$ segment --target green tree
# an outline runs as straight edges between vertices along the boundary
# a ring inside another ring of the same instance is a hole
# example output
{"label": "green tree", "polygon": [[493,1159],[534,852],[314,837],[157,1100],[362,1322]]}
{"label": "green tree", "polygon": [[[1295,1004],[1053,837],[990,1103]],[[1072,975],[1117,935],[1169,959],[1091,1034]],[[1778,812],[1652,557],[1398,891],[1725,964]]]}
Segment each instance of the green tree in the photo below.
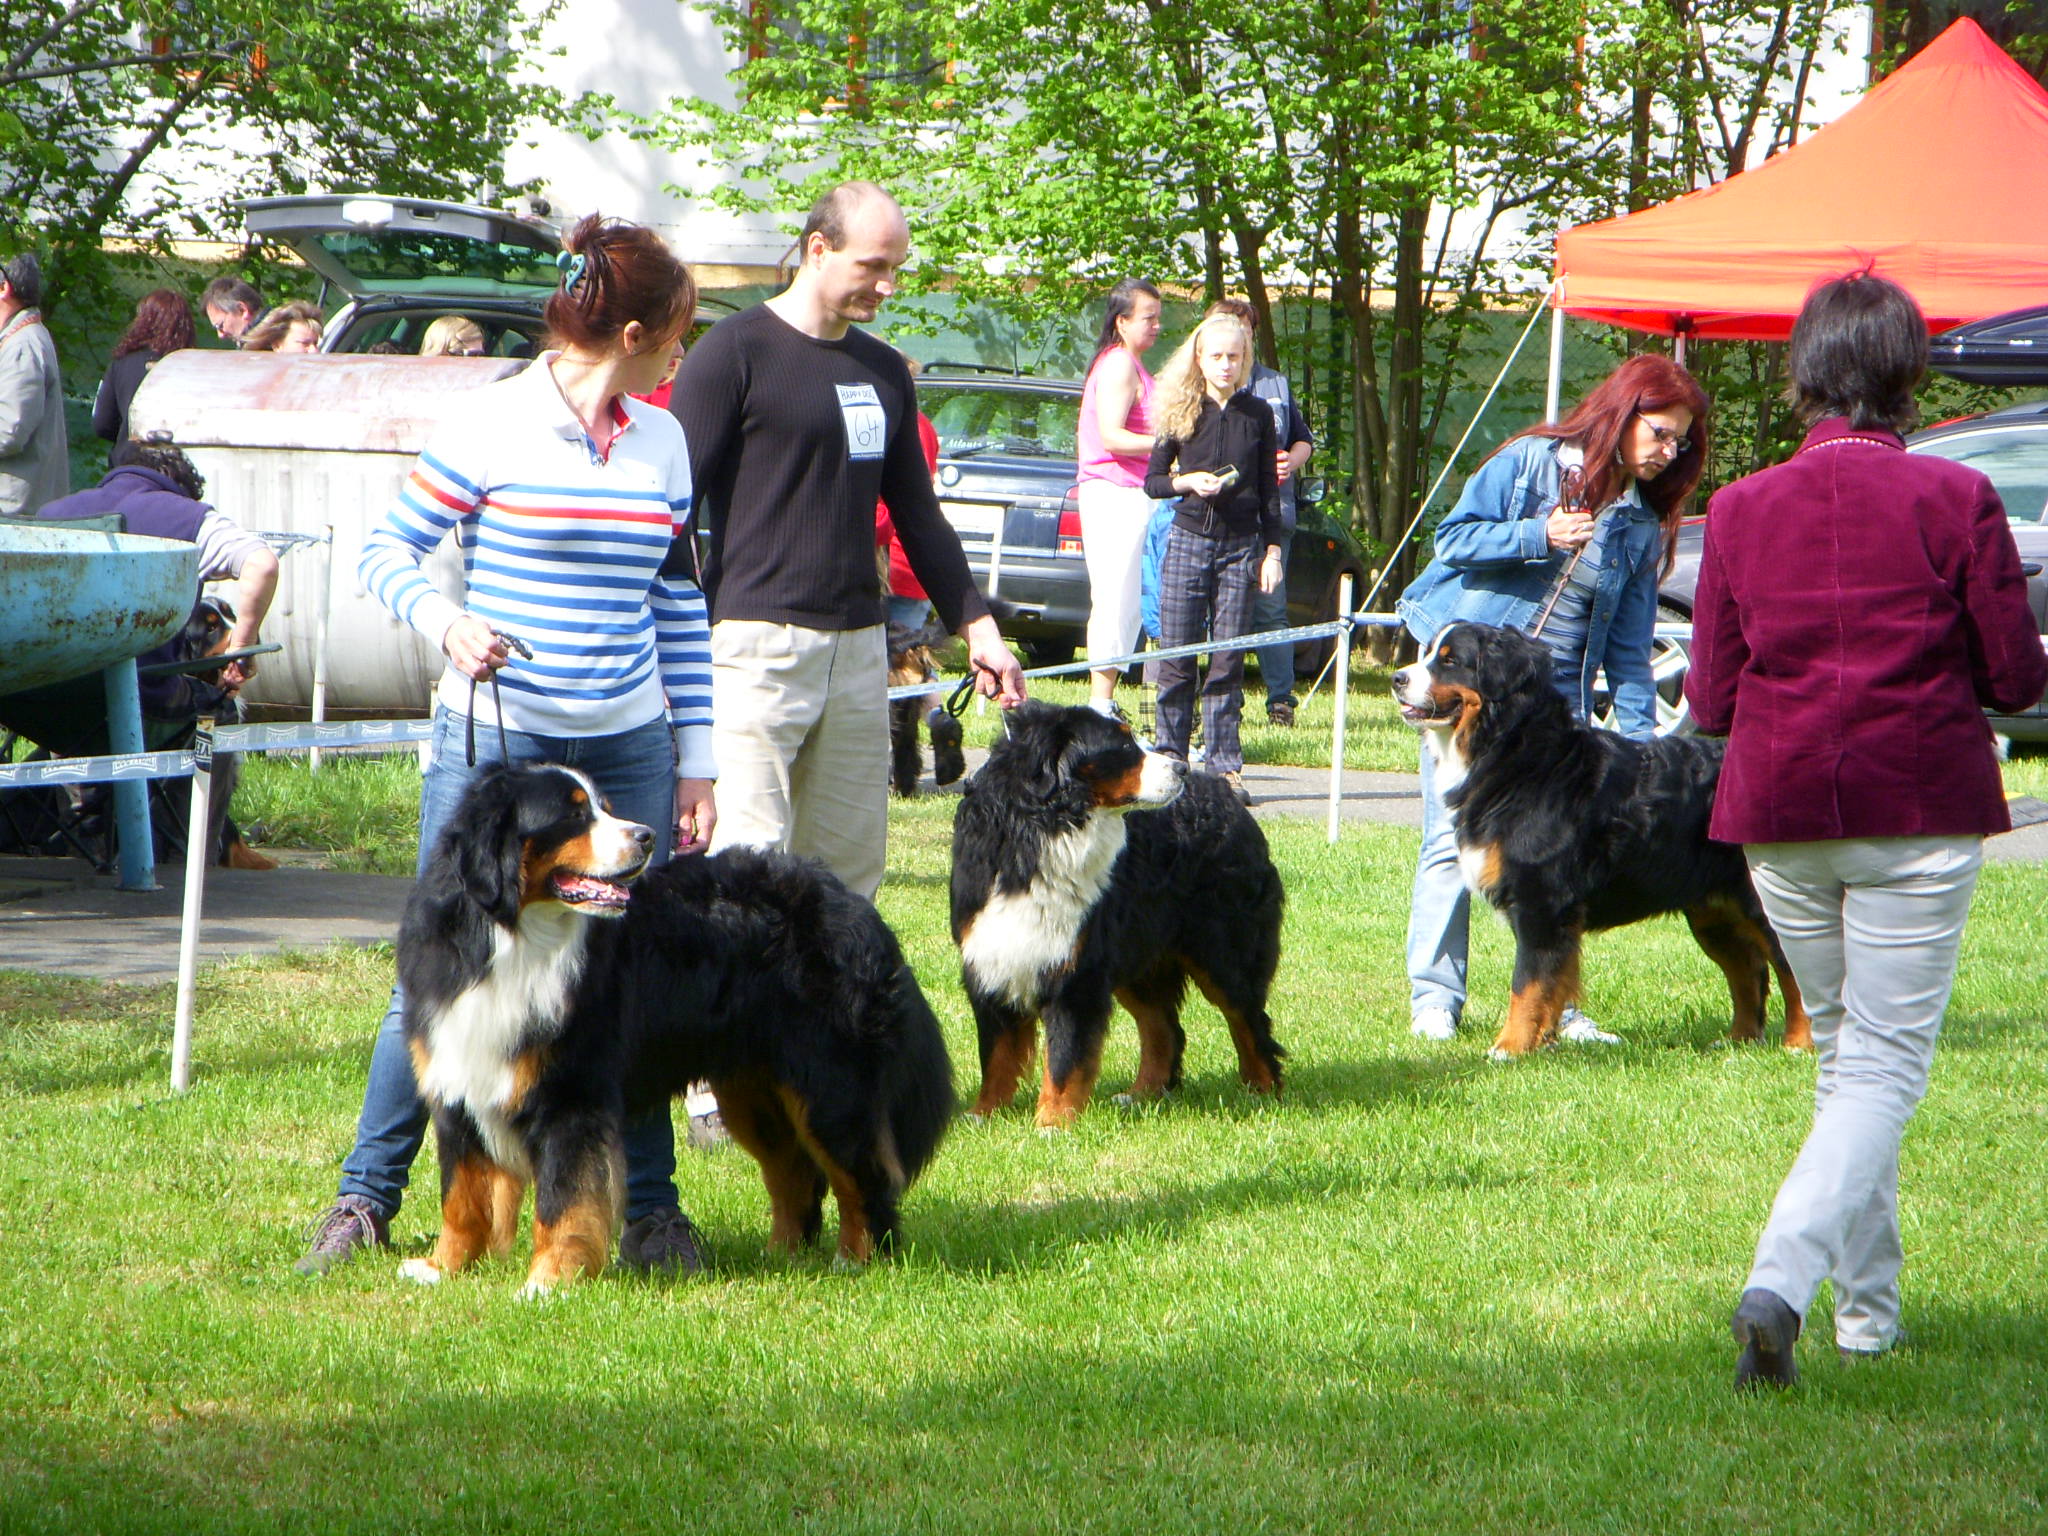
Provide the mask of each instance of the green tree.
{"label": "green tree", "polygon": [[[1548,230],[1690,190],[1790,136],[1818,37],[1838,0],[1667,0],[1648,6],[1604,0],[992,0],[956,11],[910,0],[689,0],[715,17],[742,64],[736,108],[684,101],[637,131],[712,153],[737,174],[717,197],[735,208],[787,210],[843,176],[869,176],[895,189],[910,210],[926,275],[1032,320],[1068,315],[1122,273],[1141,272],[1209,297],[1239,290],[1283,323],[1267,338],[1320,417],[1320,468],[1350,487],[1356,526],[1381,551],[1393,548],[1447,448],[1447,407],[1466,380],[1468,346],[1503,293],[1540,291],[1549,265]],[[1391,575],[1398,582],[1414,567],[1411,548]]]}
{"label": "green tree", "polygon": [[[548,9],[500,0],[18,0],[0,23],[0,243],[42,247],[54,314],[106,295],[110,274],[109,240],[162,248],[175,232],[233,233],[237,198],[325,187],[448,196],[474,195],[496,186],[505,150],[523,117],[564,115],[556,92],[518,77],[521,62],[535,54]],[[150,174],[175,162],[177,176]]]}

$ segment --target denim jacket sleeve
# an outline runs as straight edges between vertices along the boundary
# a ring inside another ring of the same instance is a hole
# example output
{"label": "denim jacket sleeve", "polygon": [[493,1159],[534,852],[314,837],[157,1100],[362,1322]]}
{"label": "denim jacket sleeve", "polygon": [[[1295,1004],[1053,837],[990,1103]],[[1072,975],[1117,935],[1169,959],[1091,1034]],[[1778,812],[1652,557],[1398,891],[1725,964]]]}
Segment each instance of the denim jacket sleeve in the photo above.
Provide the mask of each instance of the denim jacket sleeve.
{"label": "denim jacket sleeve", "polygon": [[1651,660],[1656,618],[1661,539],[1650,558],[1629,576],[1616,601],[1601,660],[1612,695],[1615,730],[1627,738],[1646,741],[1656,735],[1656,695]]}
{"label": "denim jacket sleeve", "polygon": [[1457,503],[1435,531],[1435,556],[1454,570],[1494,565],[1542,563],[1552,558],[1544,516],[1529,515],[1533,504],[1547,515],[1548,509],[1540,482],[1545,462],[1554,464],[1548,441],[1526,438],[1497,454],[1467,481]]}

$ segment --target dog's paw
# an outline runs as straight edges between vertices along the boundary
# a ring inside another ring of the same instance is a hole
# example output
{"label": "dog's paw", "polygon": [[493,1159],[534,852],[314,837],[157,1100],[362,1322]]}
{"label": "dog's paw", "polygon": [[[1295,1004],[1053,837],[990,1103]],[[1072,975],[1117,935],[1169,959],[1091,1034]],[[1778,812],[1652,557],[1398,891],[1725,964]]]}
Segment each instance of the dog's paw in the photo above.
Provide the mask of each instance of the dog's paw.
{"label": "dog's paw", "polygon": [[866,1263],[842,1252],[836,1253],[831,1263],[832,1273],[843,1275],[858,1275],[864,1273],[868,1267]]}
{"label": "dog's paw", "polygon": [[1516,1054],[1497,1045],[1490,1048],[1487,1052],[1487,1060],[1498,1063],[1509,1063],[1517,1059]]}
{"label": "dog's paw", "polygon": [[429,1286],[440,1283],[445,1277],[443,1271],[429,1259],[414,1258],[402,1261],[398,1267],[399,1275],[418,1284]]}
{"label": "dog's paw", "polygon": [[516,1298],[523,1302],[543,1302],[553,1297],[556,1293],[556,1287],[543,1281],[529,1279],[516,1293]]}

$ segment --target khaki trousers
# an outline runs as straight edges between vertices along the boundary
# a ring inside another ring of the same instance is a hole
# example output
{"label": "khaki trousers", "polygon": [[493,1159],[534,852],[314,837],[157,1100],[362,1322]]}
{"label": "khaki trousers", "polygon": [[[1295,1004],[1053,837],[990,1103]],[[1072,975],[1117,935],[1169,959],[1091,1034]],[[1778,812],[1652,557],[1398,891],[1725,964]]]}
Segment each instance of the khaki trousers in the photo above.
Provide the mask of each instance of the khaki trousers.
{"label": "khaki trousers", "polygon": [[872,900],[885,871],[889,758],[885,634],[883,625],[837,632],[749,620],[725,620],[712,625],[714,745],[718,768],[718,820],[710,852],[741,845],[770,848],[818,859],[856,893]]}

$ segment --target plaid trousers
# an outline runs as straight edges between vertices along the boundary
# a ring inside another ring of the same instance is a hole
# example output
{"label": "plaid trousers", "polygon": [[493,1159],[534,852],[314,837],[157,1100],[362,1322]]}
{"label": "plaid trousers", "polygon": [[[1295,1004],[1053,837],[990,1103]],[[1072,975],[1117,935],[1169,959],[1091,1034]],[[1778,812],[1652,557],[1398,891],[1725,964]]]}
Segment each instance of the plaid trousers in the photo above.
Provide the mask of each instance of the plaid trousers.
{"label": "plaid trousers", "polygon": [[[1159,611],[1162,644],[1168,648],[1209,638],[1224,640],[1247,634],[1261,543],[1258,532],[1211,537],[1188,531],[1176,522],[1169,530],[1160,572]],[[1207,770],[1217,773],[1242,771],[1241,742],[1243,650],[1212,652],[1201,692]],[[1197,658],[1191,656],[1157,661],[1159,748],[1185,758],[1192,728]]]}

